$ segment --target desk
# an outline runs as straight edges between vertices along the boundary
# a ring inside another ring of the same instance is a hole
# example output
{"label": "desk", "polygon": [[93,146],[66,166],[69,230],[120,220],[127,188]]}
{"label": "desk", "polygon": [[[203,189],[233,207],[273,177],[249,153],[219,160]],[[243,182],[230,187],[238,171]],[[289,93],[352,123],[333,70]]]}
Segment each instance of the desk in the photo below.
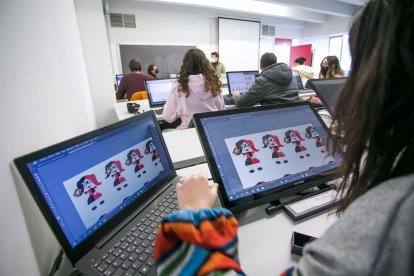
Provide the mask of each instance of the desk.
{"label": "desk", "polygon": [[[239,254],[241,266],[247,275],[258,275],[262,276],[271,275],[278,275],[283,271],[297,263],[298,257],[290,254],[290,241],[293,230],[294,231],[310,235],[316,237],[320,237],[337,219],[336,214],[323,213],[301,222],[295,225],[286,214],[282,212],[272,216],[266,216],[265,211],[266,204],[252,209],[242,214],[238,219],[240,227],[238,232],[239,244]],[[203,170],[207,172],[211,178],[207,163],[198,165],[176,171],[179,176],[189,177],[196,172]]]}
{"label": "desk", "polygon": [[[113,104],[118,120],[123,120],[131,117],[135,115],[130,113],[129,113],[127,109],[127,103],[138,103],[140,106],[139,112],[145,112],[151,110],[148,100],[139,100],[137,101],[117,102]],[[160,121],[164,120],[162,116],[163,115],[157,115],[156,113],[156,117],[158,121]]]}
{"label": "desk", "polygon": [[205,159],[203,150],[195,128],[189,128],[191,129],[176,130],[162,133],[164,139],[173,163],[175,168],[178,169],[205,162]]}

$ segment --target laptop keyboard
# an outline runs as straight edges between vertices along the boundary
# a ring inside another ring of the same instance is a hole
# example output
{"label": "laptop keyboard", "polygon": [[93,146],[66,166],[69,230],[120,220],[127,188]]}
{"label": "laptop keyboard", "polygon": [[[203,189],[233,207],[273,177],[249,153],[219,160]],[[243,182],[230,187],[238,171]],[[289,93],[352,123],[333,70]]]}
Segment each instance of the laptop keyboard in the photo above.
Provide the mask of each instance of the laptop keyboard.
{"label": "laptop keyboard", "polygon": [[155,113],[158,115],[162,115],[163,111],[163,108],[158,108],[160,109],[154,109]]}
{"label": "laptop keyboard", "polygon": [[123,275],[127,276],[138,275],[146,275],[155,264],[153,257],[154,246],[159,224],[166,215],[178,209],[177,195],[175,189],[153,209],[123,237],[99,260],[93,263],[92,267],[103,275]]}

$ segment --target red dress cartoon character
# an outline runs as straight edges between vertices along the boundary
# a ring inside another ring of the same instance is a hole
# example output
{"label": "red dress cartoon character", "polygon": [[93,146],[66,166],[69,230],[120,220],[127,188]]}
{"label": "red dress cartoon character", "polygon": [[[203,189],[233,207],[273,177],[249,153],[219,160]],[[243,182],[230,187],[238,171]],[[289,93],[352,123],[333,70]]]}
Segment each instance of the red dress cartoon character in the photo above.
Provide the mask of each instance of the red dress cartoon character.
{"label": "red dress cartoon character", "polygon": [[149,140],[146,144],[145,154],[150,154],[152,155],[152,159],[153,163],[155,160],[154,166],[158,165],[158,163],[156,161],[159,157],[157,150],[154,144],[153,140]]}
{"label": "red dress cartoon character", "polygon": [[[140,163],[140,160],[144,158],[143,157],[140,152],[139,149],[131,149],[127,155],[126,165],[129,166],[132,164],[136,165],[135,166],[134,171],[136,173],[138,172],[144,168],[144,165]],[[144,174],[147,172],[144,170],[141,172]],[[141,173],[140,174],[139,172],[138,177],[141,177]]]}
{"label": "red dress cartoon character", "polygon": [[[80,197],[83,195],[88,195],[87,204],[89,205],[95,201],[96,200],[102,197],[102,194],[96,191],[97,185],[98,187],[101,183],[96,178],[95,174],[89,174],[91,175],[86,175],[82,177],[81,178],[77,183],[77,188],[75,191],[74,196],[76,197]],[[98,204],[103,204],[105,200],[101,200]],[[92,210],[96,210],[97,206],[93,206]]]}
{"label": "red dress cartoon character", "polygon": [[[118,161],[110,161],[105,167],[106,178],[108,178],[110,176],[114,178],[114,184],[113,182],[114,187],[115,187],[125,181],[125,178],[121,176],[121,174],[124,170],[121,165],[121,162],[117,160]],[[122,187],[118,187],[117,190],[120,191]],[[127,184],[124,184],[124,187],[127,187]]]}
{"label": "red dress cartoon character", "polygon": [[[267,134],[262,137],[263,146],[264,144],[263,148],[269,147],[269,148],[272,152],[272,158],[283,158],[286,156],[285,155],[281,150],[280,152],[280,147],[284,147],[283,146],[280,142],[278,137],[275,135]],[[276,162],[277,164],[281,164],[281,161],[279,161],[283,159],[278,159]],[[283,163],[288,163],[288,160],[284,159],[286,160],[283,160]]]}
{"label": "red dress cartoon character", "polygon": [[252,166],[252,165],[256,166],[258,171],[262,170],[262,167],[258,167],[258,164],[260,164],[260,160],[255,157],[254,156],[254,152],[260,151],[256,149],[252,141],[250,140],[244,139],[238,141],[235,146],[236,146],[233,151],[233,154],[238,155],[243,154],[246,158],[245,162],[245,166],[250,166],[251,169],[248,171],[251,173],[255,172],[255,171]]}
{"label": "red dress cartoon character", "polygon": [[[291,144],[295,145],[295,152],[298,152],[296,153],[307,151],[307,148],[302,145],[301,142],[305,140],[300,136],[300,135],[298,131],[294,130],[289,130],[285,132],[285,136],[284,141],[287,143],[293,143]],[[304,155],[300,154],[302,155],[298,156],[302,159],[304,158]],[[309,155],[311,154],[306,154],[307,157],[311,156]]]}
{"label": "red dress cartoon character", "polygon": [[[316,129],[312,126],[308,126],[306,129],[305,136],[306,138],[311,139],[315,139],[316,141],[316,147],[324,147],[325,145],[324,141],[321,138],[319,134]],[[324,149],[321,149],[321,153],[323,153],[325,152]]]}

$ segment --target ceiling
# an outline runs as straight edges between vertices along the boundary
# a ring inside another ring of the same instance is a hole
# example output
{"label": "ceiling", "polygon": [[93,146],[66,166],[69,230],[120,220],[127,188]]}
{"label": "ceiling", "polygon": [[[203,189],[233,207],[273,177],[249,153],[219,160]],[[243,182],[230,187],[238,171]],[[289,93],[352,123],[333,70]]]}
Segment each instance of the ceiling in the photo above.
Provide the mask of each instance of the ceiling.
{"label": "ceiling", "polygon": [[150,10],[155,9],[159,11],[174,12],[206,16],[224,16],[228,15],[243,18],[255,20],[259,20],[266,24],[282,24],[300,26],[304,27],[309,23],[326,23],[330,17],[335,17],[348,18],[352,17],[356,10],[365,4],[366,0],[109,0],[109,2],[117,1],[132,2],[139,4],[140,8]]}

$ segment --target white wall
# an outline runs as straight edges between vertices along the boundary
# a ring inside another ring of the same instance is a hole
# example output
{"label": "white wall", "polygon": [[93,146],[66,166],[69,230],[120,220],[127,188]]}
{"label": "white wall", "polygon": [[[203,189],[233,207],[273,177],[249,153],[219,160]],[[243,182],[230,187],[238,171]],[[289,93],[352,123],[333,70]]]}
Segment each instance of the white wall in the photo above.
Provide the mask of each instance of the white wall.
{"label": "white wall", "polygon": [[118,44],[132,44],[155,45],[194,45],[201,49],[209,57],[211,52],[218,50],[218,22],[217,18],[197,16],[185,15],[175,13],[161,12],[133,9],[124,6],[122,2],[118,5],[116,1],[110,1],[110,12],[118,12],[122,13],[135,14],[137,29],[121,28],[110,28],[110,45],[112,54],[114,69],[114,73],[119,74],[122,70],[119,54]]}
{"label": "white wall", "polygon": [[2,42],[0,57],[0,75],[2,79],[2,91],[0,95],[0,127],[2,131],[0,147],[1,188],[0,199],[0,217],[2,222],[0,228],[0,275],[46,275],[57,252],[57,244],[50,231],[43,221],[38,219],[36,206],[25,190],[14,181],[10,168],[10,163],[13,158],[95,128],[96,124],[89,88],[73,0],[53,0],[23,1],[5,0],[0,2],[0,35]]}
{"label": "white wall", "polygon": [[331,36],[343,34],[348,33],[350,25],[351,18],[339,17],[333,16],[329,16],[328,21],[323,24],[313,23],[309,23],[304,27],[302,38],[306,39],[311,38],[325,36]]}
{"label": "white wall", "polygon": [[102,4],[102,0],[74,0],[77,18],[81,37],[82,47],[84,54],[86,66],[90,89],[98,126],[101,127],[117,121],[116,114],[112,105],[116,100],[114,88],[111,58]]}

